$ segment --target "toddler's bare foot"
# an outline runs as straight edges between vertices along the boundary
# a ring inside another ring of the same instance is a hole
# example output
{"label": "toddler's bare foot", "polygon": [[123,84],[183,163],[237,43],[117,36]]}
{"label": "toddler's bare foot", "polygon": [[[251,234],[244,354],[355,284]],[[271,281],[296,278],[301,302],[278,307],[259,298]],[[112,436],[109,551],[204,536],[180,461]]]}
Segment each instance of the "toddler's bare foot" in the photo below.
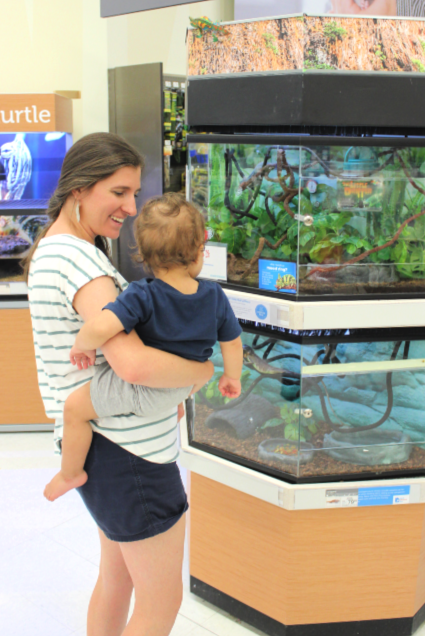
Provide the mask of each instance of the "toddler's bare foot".
{"label": "toddler's bare foot", "polygon": [[49,501],[53,501],[63,495],[70,490],[81,486],[86,482],[88,478],[87,474],[84,470],[81,474],[67,480],[60,471],[47,485],[44,491],[44,495]]}

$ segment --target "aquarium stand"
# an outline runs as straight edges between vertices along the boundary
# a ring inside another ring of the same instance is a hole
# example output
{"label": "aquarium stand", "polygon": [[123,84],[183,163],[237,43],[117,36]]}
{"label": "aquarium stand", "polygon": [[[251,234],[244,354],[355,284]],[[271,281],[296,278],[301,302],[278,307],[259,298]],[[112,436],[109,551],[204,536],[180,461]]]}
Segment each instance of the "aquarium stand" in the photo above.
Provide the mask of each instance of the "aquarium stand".
{"label": "aquarium stand", "polygon": [[411,636],[425,619],[425,605],[417,612],[413,618],[402,618],[378,620],[344,622],[323,624],[291,625],[285,625],[255,610],[251,607],[223,593],[211,586],[191,576],[190,581],[190,591],[197,596],[226,612],[235,618],[263,632],[269,636],[342,636],[379,636]]}
{"label": "aquarium stand", "polygon": [[190,582],[191,592],[240,620],[271,636],[411,636],[425,619],[425,524],[425,504],[375,506],[356,508],[289,510],[236,489],[241,486],[234,480],[235,488],[192,472],[190,478],[191,519],[190,530]]}
{"label": "aquarium stand", "polygon": [[234,130],[252,132],[254,128],[274,131],[285,130],[290,126],[352,127],[403,128],[424,129],[423,104],[425,100],[425,76],[408,73],[387,73],[383,74],[360,72],[291,71],[287,72],[253,73],[198,77],[190,77],[187,92],[188,97],[187,122],[192,129],[213,131]]}

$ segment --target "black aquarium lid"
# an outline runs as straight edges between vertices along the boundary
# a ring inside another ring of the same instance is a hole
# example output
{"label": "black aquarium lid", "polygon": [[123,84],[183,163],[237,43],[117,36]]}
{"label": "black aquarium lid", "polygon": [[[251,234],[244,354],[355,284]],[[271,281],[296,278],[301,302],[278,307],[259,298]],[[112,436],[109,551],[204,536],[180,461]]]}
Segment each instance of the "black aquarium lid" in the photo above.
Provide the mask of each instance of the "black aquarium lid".
{"label": "black aquarium lid", "polygon": [[296,330],[280,327],[272,326],[261,323],[257,323],[247,320],[238,319],[244,332],[279,340],[289,341],[301,344],[310,345],[328,343],[355,343],[374,342],[415,341],[425,340],[425,327],[411,327],[344,329],[326,329],[314,330],[310,329]]}
{"label": "black aquarium lid", "polygon": [[262,74],[257,73],[189,78],[187,89],[187,125],[198,130],[219,131],[234,129],[239,131],[265,128],[269,131],[279,131],[289,126],[362,127],[424,129],[423,105],[425,101],[425,74],[411,73],[388,73],[305,71],[293,71]]}

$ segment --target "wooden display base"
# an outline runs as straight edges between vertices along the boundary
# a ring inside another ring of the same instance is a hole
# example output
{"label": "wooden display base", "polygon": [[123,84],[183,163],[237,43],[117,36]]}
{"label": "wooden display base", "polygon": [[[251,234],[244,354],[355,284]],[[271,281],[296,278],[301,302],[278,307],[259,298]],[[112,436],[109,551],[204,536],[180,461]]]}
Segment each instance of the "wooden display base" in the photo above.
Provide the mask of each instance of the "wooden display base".
{"label": "wooden display base", "polygon": [[53,424],[53,420],[47,418],[45,412],[38,385],[31,321],[29,309],[2,309],[0,311],[0,359],[2,363],[0,369],[0,432],[3,425]]}
{"label": "wooden display base", "polygon": [[198,475],[192,472],[190,494],[190,562],[191,588],[194,593],[272,636],[410,636],[425,618],[425,504],[324,510],[288,511]]}

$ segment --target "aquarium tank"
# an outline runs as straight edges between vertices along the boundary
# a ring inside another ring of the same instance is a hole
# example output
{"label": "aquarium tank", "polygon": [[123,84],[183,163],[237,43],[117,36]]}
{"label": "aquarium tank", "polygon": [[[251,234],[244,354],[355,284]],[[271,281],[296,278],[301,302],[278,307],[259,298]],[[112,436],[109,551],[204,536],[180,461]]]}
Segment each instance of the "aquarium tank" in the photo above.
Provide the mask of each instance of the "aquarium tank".
{"label": "aquarium tank", "polygon": [[391,295],[395,298],[422,297],[425,291],[425,142],[418,139],[366,137],[361,138],[246,134],[242,135],[188,135],[190,197],[203,211],[210,241],[227,247],[227,276],[223,283],[242,290],[282,296],[290,300],[367,298]]}
{"label": "aquarium tank", "polygon": [[303,482],[367,479],[425,473],[425,334],[423,329],[408,329],[296,332],[241,321],[244,356],[241,397],[231,400],[223,397],[217,386],[224,369],[220,349],[217,344],[212,359],[215,366],[215,375],[189,405],[188,416],[189,441],[192,446],[286,481]]}

